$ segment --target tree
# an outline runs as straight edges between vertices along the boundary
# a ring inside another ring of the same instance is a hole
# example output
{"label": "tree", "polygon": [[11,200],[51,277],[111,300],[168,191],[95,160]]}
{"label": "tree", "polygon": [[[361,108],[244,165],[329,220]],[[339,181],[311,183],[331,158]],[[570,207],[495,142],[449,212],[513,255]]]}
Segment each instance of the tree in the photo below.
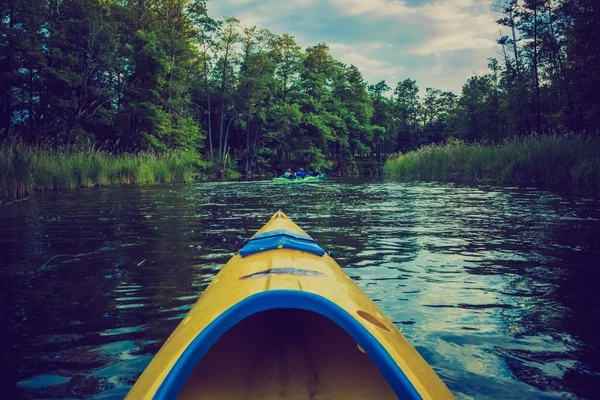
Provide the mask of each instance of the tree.
{"label": "tree", "polygon": [[529,40],[524,47],[528,53],[528,57],[530,61],[530,71],[532,79],[533,89],[533,94],[532,111],[535,131],[540,134],[544,132],[542,121],[541,101],[540,92],[540,58],[539,54],[540,42],[541,22],[540,15],[544,0],[525,0],[521,9],[518,26],[525,39]]}
{"label": "tree", "polygon": [[[195,41],[198,45],[200,49],[200,54],[198,54],[198,62],[202,67],[202,73],[197,77],[192,85],[192,103],[200,109],[206,116],[205,122],[207,127],[209,144],[209,156],[212,161],[214,158],[214,151],[213,140],[211,90],[209,83],[210,79],[210,72],[213,66],[213,56],[217,43],[217,39],[220,33],[221,23],[209,17],[206,13],[206,8],[198,6],[194,8],[190,14],[190,18],[197,28],[196,32]],[[205,107],[201,106],[206,103]]]}
{"label": "tree", "polygon": [[515,75],[519,81],[521,71],[519,59],[519,51],[518,44],[520,39],[517,35],[518,5],[519,6],[518,0],[497,0],[494,4],[495,10],[503,14],[505,16],[495,21],[500,25],[510,28],[511,32],[511,37],[506,36],[502,36],[498,44],[512,46],[512,49],[515,62]]}
{"label": "tree", "polygon": [[567,85],[572,88],[574,129],[584,129],[592,133],[600,131],[600,92],[597,88],[600,81],[600,49],[597,42],[600,32],[600,27],[597,22],[600,17],[600,4],[594,0],[564,0],[559,7],[564,27],[564,56],[567,60],[565,71],[565,80]]}
{"label": "tree", "polygon": [[458,100],[457,117],[457,128],[452,134],[462,139],[469,141],[479,140],[494,141],[500,139],[499,130],[499,109],[496,97],[493,79],[493,75],[489,74],[482,76],[476,76],[469,79],[462,89],[462,94]]}
{"label": "tree", "polygon": [[398,134],[399,142],[399,149],[403,151],[414,147],[417,143],[417,137],[419,125],[419,117],[421,114],[421,106],[419,98],[419,89],[414,80],[408,79],[398,83],[394,91],[394,95],[393,99],[394,105],[394,112],[396,117],[394,126]]}
{"label": "tree", "polygon": [[334,76],[337,72],[338,67],[329,53],[329,47],[323,43],[306,49],[306,54],[303,61],[300,74],[299,90],[296,101],[300,102],[300,109],[303,115],[302,122],[299,128],[299,134],[293,138],[293,143],[297,153],[304,159],[305,163],[321,167],[325,158],[324,150],[329,149],[331,143],[335,143],[341,148],[348,148],[348,144],[344,137],[343,122],[339,116],[331,112],[332,109],[339,110],[332,96],[332,88]]}
{"label": "tree", "polygon": [[[246,29],[244,30],[243,49],[243,58],[240,75],[237,100],[238,104],[236,108],[242,111],[243,129],[245,133],[245,173],[251,174],[252,163],[255,157],[259,139],[259,134],[264,126],[266,117],[265,110],[271,103],[272,94],[271,89],[276,86],[275,79],[275,73],[276,65],[272,57],[269,53],[273,40],[273,35],[267,30],[258,30],[254,28]],[[251,141],[252,132],[254,132],[254,140]]]}
{"label": "tree", "polygon": [[456,100],[457,96],[450,92],[444,92],[440,90],[430,88],[426,88],[426,94],[422,103],[423,119],[423,131],[421,137],[421,143],[437,143],[441,142],[446,138],[447,126],[451,117],[454,112]]}
{"label": "tree", "polygon": [[299,78],[300,71],[303,59],[303,56],[299,46],[296,43],[293,37],[286,34],[275,38],[273,44],[273,50],[272,55],[277,65],[276,72],[276,76],[279,81],[279,86],[285,101],[288,101],[288,95],[291,88]]}
{"label": "tree", "polygon": [[[240,41],[239,22],[236,18],[226,18],[222,25],[220,41],[218,45],[218,49],[221,55],[218,62],[220,69],[221,80],[220,97],[221,100],[220,107],[219,143],[218,152],[219,159],[224,158],[227,144],[227,138],[224,142],[224,121],[226,105],[228,101],[228,76],[234,75],[230,70],[234,62],[237,55],[235,46]],[[234,121],[232,117],[230,124]]]}
{"label": "tree", "polygon": [[383,157],[384,149],[388,150],[394,148],[395,144],[395,137],[392,136],[393,131],[389,128],[392,110],[390,100],[384,95],[392,89],[385,81],[381,81],[374,85],[369,85],[368,90],[372,100],[373,106],[373,114],[371,118],[371,130],[373,138],[373,147],[377,149],[377,153],[379,156],[379,160],[381,167],[383,164]]}

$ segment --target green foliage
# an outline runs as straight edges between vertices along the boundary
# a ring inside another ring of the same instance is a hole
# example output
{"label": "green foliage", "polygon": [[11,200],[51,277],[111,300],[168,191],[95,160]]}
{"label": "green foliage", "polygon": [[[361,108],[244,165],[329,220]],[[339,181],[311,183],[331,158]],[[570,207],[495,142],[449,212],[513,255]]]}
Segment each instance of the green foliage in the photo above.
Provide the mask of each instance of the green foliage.
{"label": "green foliage", "polygon": [[[76,146],[87,143],[109,152],[182,152],[193,155],[197,167],[231,176],[233,167],[249,174],[271,172],[293,166],[335,167],[347,174],[363,165],[383,164],[384,156],[392,152],[407,152],[454,137],[467,142],[503,143],[508,138],[559,132],[597,132],[600,128],[600,48],[594,40],[598,37],[598,2],[594,0],[495,0],[500,25],[507,34],[498,40],[500,59],[489,59],[489,72],[468,79],[459,95],[427,87],[423,93],[411,78],[389,85],[384,81],[368,86],[358,68],[333,59],[325,42],[302,50],[293,37],[254,27],[244,27],[236,18],[210,19],[205,0],[155,0],[133,1],[101,0],[3,1],[0,13],[0,140],[15,137],[35,147],[50,139],[54,146]],[[72,165],[64,176],[51,165],[38,178],[70,187],[113,178],[105,169],[82,161]],[[144,181],[170,179],[164,170],[127,168],[122,175]],[[587,181],[586,168],[594,172],[595,164],[585,163],[577,174],[577,181]],[[19,155],[10,155],[12,168],[29,163]],[[89,177],[90,170],[104,171]]]}

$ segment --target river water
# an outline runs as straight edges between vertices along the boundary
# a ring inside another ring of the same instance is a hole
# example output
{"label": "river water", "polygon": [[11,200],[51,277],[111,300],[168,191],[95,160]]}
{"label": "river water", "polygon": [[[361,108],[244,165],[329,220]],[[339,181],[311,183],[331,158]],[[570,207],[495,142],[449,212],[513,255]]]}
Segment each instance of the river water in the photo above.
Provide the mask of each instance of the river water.
{"label": "river water", "polygon": [[0,376],[3,398],[122,398],[225,261],[280,208],[332,253],[343,268],[386,313],[459,398],[597,398],[600,376],[600,200],[598,193],[560,193],[531,188],[459,187],[449,184],[354,180],[334,180],[315,184],[273,184],[269,182],[225,182],[172,185],[127,186],[38,193],[25,201],[0,207],[0,318],[2,361]]}

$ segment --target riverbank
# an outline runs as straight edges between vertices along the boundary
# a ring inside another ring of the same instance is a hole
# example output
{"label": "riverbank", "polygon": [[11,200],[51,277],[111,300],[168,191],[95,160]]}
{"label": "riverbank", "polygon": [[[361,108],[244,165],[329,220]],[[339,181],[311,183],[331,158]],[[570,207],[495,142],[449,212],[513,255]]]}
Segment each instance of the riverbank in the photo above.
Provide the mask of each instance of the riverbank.
{"label": "riverbank", "polygon": [[197,170],[194,158],[185,154],[174,152],[163,154],[144,153],[115,155],[110,153],[93,150],[81,151],[74,151],[63,149],[38,149],[22,144],[5,144],[0,145],[0,201],[10,201],[28,196],[37,189],[68,189],[101,185],[137,184],[159,182],[184,182],[192,180]]}
{"label": "riverbank", "polygon": [[557,135],[553,136],[537,136],[510,139],[498,145],[475,144],[466,144],[456,140],[444,145],[426,145],[415,151],[390,157],[383,168],[386,176],[410,180],[449,181],[464,183],[514,184],[588,186],[600,186],[600,139],[582,135]]}

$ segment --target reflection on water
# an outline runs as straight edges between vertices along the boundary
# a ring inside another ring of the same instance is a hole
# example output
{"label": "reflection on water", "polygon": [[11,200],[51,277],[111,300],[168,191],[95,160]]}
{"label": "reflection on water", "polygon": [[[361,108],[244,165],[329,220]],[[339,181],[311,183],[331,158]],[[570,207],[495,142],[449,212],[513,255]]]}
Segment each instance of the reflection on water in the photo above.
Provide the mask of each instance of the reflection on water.
{"label": "reflection on water", "polygon": [[600,337],[594,327],[600,326],[600,298],[598,294],[600,243],[600,198],[594,195],[561,195],[532,188],[464,188],[441,184],[358,181],[331,181],[318,184],[274,185],[269,182],[241,182],[95,188],[63,193],[47,192],[20,203],[0,208],[0,263],[2,267],[0,319],[2,357],[1,383],[5,398],[121,398],[221,267],[250,235],[260,228],[277,208],[285,211],[327,249],[374,301],[386,312],[459,398],[525,398],[594,397],[600,378]]}

